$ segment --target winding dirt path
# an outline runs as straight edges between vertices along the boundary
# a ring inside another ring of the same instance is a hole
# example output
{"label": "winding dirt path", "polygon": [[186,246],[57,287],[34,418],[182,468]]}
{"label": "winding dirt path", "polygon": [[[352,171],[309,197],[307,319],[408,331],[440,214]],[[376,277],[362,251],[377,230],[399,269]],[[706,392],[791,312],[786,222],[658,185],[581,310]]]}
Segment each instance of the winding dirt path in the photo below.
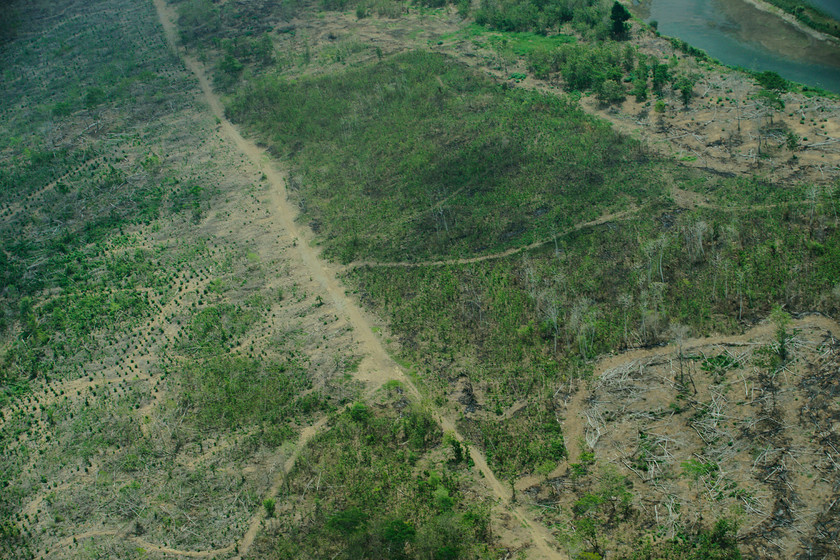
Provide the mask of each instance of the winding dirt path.
{"label": "winding dirt path", "polygon": [[[364,357],[355,378],[368,383],[371,391],[390,380],[398,380],[415,399],[424,400],[417,388],[390,356],[372,329],[373,322],[367,318],[361,309],[346,293],[337,276],[341,269],[322,260],[309,242],[311,238],[310,232],[299,226],[295,220],[297,212],[287,201],[286,174],[275,169],[264,151],[251,141],[245,139],[225,116],[221,100],[213,91],[202,65],[177,46],[177,37],[173,13],[163,0],[153,0],[170,47],[178,54],[197,79],[204,98],[214,116],[219,120],[221,131],[246,158],[247,162],[265,175],[271,189],[272,211],[276,214],[289,237],[300,242],[293,243],[298,256],[312,277],[330,297],[336,308],[352,326]],[[516,517],[526,531],[534,547],[528,550],[530,559],[567,559],[566,555],[560,552],[553,544],[556,540],[547,528],[537,522],[527,510],[511,503],[511,493],[491,470],[483,454],[471,445],[470,454],[477,468],[502,507]],[[237,547],[237,557],[242,558],[247,554],[258,532],[264,514],[259,511],[251,521],[249,529]],[[285,472],[292,467],[299,452],[308,440],[316,435],[326,421],[321,421],[303,432],[294,453],[286,460]],[[439,412],[432,412],[442,430],[453,434],[460,441],[464,440],[452,421]],[[268,495],[276,495],[282,483],[282,476],[278,476]],[[193,556],[190,552],[182,551],[181,556]],[[176,551],[165,550],[171,554],[180,554]]]}
{"label": "winding dirt path", "polygon": [[[682,353],[688,354],[697,349],[714,345],[731,346],[739,346],[752,344],[755,339],[768,337],[775,332],[776,326],[771,320],[766,320],[740,335],[719,335],[703,338],[693,338],[685,339],[682,344]],[[640,360],[663,355],[675,354],[678,350],[678,346],[674,342],[670,344],[654,348],[639,348],[631,349],[621,353],[604,356],[597,362],[593,378],[596,378],[606,371],[635,360]],[[815,327],[829,332],[834,336],[840,338],[840,324],[836,321],[823,315],[814,313],[804,315],[792,321],[790,327],[794,329],[809,327]]]}
{"label": "winding dirt path", "polygon": [[[154,552],[176,556],[199,558],[214,557],[234,551],[235,543],[223,548],[200,551],[188,551],[175,549],[151,543],[137,536],[128,538],[128,539],[147,552]],[[67,537],[60,542],[60,546],[67,547],[76,542],[81,540],[106,536],[117,536],[122,534],[122,531],[112,529],[108,530],[91,531]]]}
{"label": "winding dirt path", "polygon": [[[290,473],[300,453],[309,441],[316,435],[317,435],[326,423],[328,419],[326,416],[316,423],[303,429],[300,434],[299,438],[294,450],[284,463],[282,471],[277,474],[267,494],[267,498],[274,499],[278,495],[286,476]],[[241,557],[249,550],[258,533],[266,514],[265,509],[261,509],[251,519],[248,530],[239,542],[237,549]]]}
{"label": "winding dirt path", "polygon": [[[393,261],[389,262],[371,261],[356,261],[344,266],[345,270],[368,267],[374,268],[381,267],[405,268],[434,267],[469,264],[491,260],[496,260],[532,250],[549,244],[563,236],[586,228],[621,220],[634,216],[640,209],[635,208],[603,215],[593,220],[576,224],[547,238],[519,247],[511,248],[501,252],[472,257],[419,261]],[[766,204],[723,206],[706,201],[701,194],[679,188],[675,185],[671,185],[670,189],[672,198],[677,206],[691,210],[698,207],[731,212],[745,212],[763,210],[769,210],[794,205],[806,205],[808,201],[792,201]]]}
{"label": "winding dirt path", "polygon": [[347,269],[366,267],[402,267],[406,268],[423,267],[433,267],[468,264],[491,260],[495,260],[532,250],[546,245],[553,242],[562,236],[585,228],[623,219],[637,212],[636,208],[623,211],[607,214],[593,220],[575,225],[550,237],[521,247],[511,248],[501,252],[474,257],[428,261],[419,261],[415,262],[407,261],[390,262],[358,261],[347,265]]}

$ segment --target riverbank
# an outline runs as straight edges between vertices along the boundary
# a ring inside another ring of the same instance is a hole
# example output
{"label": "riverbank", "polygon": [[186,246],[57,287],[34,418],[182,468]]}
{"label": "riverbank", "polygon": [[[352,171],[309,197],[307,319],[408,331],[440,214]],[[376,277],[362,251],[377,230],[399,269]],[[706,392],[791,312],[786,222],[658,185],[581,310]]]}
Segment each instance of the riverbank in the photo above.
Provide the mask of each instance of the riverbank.
{"label": "riverbank", "polygon": [[817,40],[827,42],[840,49],[840,40],[836,37],[820,31],[806,24],[797,18],[794,14],[790,13],[779,7],[763,0],[740,0],[751,5],[757,9],[781,18],[788,23]]}
{"label": "riverbank", "polygon": [[704,51],[710,56],[731,67],[738,67],[751,71],[773,71],[794,82],[840,94],[840,42],[806,27],[792,17],[788,19],[778,10],[763,0],[720,1],[684,0],[665,1],[661,0],[647,0],[633,5],[632,12],[637,18],[649,23],[658,22],[657,29],[663,36],[674,37]]}

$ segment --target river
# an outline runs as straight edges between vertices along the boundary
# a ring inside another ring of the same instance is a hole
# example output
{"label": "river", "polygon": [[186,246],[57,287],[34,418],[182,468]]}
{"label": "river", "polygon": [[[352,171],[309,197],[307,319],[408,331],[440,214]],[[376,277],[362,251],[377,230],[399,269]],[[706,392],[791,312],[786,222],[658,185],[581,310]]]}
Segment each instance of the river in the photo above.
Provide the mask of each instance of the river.
{"label": "river", "polygon": [[657,20],[659,31],[664,35],[679,38],[700,49],[727,65],[743,67],[752,70],[772,70],[790,80],[840,93],[840,46],[816,39],[778,16],[762,11],[745,0],[643,0],[635,2],[632,11],[647,22]]}
{"label": "river", "polygon": [[810,0],[810,4],[820,9],[834,18],[840,20],[840,1],[836,0]]}

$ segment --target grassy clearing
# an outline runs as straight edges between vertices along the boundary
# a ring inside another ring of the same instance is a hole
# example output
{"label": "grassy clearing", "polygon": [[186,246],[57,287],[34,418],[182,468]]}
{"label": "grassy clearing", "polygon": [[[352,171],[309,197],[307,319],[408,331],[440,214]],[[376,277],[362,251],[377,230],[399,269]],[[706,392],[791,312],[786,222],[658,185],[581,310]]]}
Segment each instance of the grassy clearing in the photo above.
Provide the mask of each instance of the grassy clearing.
{"label": "grassy clearing", "polygon": [[328,78],[291,81],[266,77],[237,92],[229,104],[229,115],[256,131],[277,154],[291,155],[296,169],[292,186],[302,211],[330,255],[345,263],[355,260],[408,260],[488,253],[533,242],[556,231],[663,193],[655,164],[646,157],[637,142],[618,135],[605,125],[586,116],[567,99],[504,89],[438,54],[415,52]]}
{"label": "grassy clearing", "polygon": [[503,32],[489,30],[484,26],[473,23],[454,33],[442,36],[440,40],[445,43],[466,40],[475,41],[488,44],[498,51],[505,52],[511,52],[519,56],[525,56],[536,50],[549,50],[564,44],[574,43],[576,40],[574,36],[563,34],[546,35],[527,31],[515,32],[517,31]]}

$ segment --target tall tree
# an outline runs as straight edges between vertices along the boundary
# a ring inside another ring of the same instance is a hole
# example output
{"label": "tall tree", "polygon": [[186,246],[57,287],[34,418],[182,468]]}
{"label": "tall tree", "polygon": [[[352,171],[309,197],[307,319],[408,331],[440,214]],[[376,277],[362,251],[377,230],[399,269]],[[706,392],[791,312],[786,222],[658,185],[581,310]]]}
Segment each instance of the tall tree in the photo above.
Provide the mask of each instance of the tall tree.
{"label": "tall tree", "polygon": [[631,15],[625,6],[616,0],[611,10],[612,34],[616,39],[625,38],[629,29],[629,24],[626,22],[630,19]]}

